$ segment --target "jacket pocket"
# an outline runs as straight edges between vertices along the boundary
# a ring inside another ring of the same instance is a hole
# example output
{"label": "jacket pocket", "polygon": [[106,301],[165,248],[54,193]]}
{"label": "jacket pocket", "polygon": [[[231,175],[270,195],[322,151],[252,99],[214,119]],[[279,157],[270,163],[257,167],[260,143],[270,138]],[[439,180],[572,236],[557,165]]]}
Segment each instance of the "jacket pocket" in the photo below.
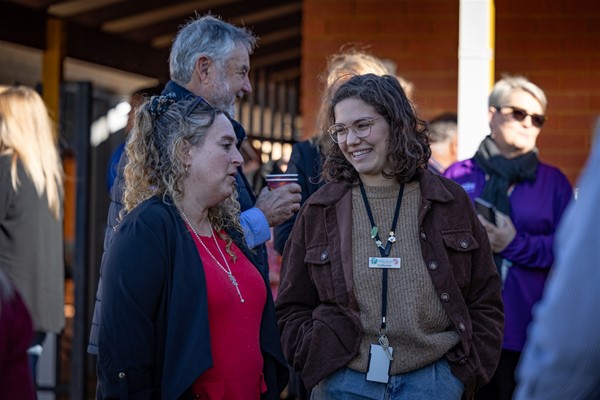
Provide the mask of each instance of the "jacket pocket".
{"label": "jacket pocket", "polygon": [[453,274],[459,287],[464,288],[469,286],[472,266],[472,252],[479,249],[480,245],[473,235],[471,230],[457,230],[455,231],[442,231],[441,233]]}
{"label": "jacket pocket", "polygon": [[331,256],[329,251],[328,244],[319,244],[307,248],[304,261],[308,268],[312,280],[319,294],[319,299],[323,302],[332,301],[335,297],[332,275]]}

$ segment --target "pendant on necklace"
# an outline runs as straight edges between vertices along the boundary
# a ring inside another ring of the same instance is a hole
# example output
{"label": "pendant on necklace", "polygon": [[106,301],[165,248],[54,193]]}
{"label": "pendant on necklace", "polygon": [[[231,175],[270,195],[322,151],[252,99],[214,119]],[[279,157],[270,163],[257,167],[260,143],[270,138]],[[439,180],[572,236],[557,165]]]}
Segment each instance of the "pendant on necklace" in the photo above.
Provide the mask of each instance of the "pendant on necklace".
{"label": "pendant on necklace", "polygon": [[376,240],[375,242],[377,247],[384,249],[382,248],[384,248],[382,243],[381,240]]}
{"label": "pendant on necklace", "polygon": [[211,230],[211,235],[218,250],[227,268],[225,268],[208,248],[196,231],[189,221],[183,210],[181,208],[180,212],[183,218],[196,237],[198,241],[215,262],[221,269],[221,270],[227,274],[232,284],[235,288],[240,299],[241,304],[245,302],[244,298],[243,298],[237,281],[233,275],[226,258],[223,253],[216,239],[215,233],[212,224],[209,223]]}
{"label": "pendant on necklace", "polygon": [[245,301],[242,296],[240,290],[238,286],[237,280],[235,278],[232,273],[228,273],[229,278],[231,282],[237,291],[238,294],[240,298],[241,303],[244,303]]}
{"label": "pendant on necklace", "polygon": [[389,241],[387,242],[393,243],[397,240],[396,239],[394,231],[390,231],[389,235],[387,240]]}

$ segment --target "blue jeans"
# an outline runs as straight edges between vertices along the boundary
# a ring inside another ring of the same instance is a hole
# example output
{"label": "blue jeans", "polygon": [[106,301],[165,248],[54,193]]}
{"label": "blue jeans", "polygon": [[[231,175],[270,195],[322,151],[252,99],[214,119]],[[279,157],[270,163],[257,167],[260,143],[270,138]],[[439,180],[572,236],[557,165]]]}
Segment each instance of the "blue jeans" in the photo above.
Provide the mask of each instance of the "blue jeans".
{"label": "blue jeans", "polygon": [[345,368],[336,371],[320,382],[311,392],[311,400],[328,400],[332,399],[341,400],[433,400],[460,400],[464,390],[464,384],[451,373],[450,367],[446,359],[442,358],[436,362],[414,371],[407,373],[390,376],[389,382],[385,384],[366,380],[366,374]]}

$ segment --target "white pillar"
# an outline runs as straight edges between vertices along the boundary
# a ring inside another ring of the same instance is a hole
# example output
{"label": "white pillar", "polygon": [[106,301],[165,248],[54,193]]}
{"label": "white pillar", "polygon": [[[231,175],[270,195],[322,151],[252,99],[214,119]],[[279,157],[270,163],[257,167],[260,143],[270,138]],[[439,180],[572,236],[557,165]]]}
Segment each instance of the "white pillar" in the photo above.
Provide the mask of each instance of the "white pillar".
{"label": "white pillar", "polygon": [[489,127],[487,109],[487,99],[494,80],[494,53],[495,9],[493,0],[460,0],[459,31],[459,78],[458,101],[458,159],[462,160],[473,156],[480,142],[489,132]]}

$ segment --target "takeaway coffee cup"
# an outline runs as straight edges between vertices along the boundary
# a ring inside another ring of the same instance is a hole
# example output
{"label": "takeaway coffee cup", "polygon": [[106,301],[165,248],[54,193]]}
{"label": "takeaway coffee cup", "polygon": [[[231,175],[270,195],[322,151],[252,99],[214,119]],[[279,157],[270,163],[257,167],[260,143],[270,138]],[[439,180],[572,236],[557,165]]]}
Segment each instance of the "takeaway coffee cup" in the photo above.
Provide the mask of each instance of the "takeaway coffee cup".
{"label": "takeaway coffee cup", "polygon": [[268,174],[265,178],[268,188],[271,190],[284,185],[291,182],[298,182],[298,174]]}

